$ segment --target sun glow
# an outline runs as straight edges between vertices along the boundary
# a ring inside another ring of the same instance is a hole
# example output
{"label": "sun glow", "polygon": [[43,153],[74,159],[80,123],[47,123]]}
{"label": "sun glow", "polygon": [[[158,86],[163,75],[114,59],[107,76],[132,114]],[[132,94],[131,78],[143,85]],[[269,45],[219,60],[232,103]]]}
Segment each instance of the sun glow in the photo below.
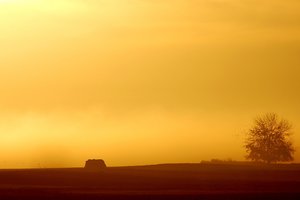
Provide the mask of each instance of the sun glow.
{"label": "sun glow", "polygon": [[15,6],[22,6],[22,9],[17,11],[20,12],[24,12],[30,8],[31,12],[34,11],[42,11],[43,13],[54,14],[62,14],[60,13],[67,14],[71,14],[74,12],[86,10],[86,5],[79,1],[75,1],[75,2],[67,0],[54,0],[50,1],[44,0],[0,0],[0,9],[8,9],[1,6],[5,5],[3,4],[9,5],[13,5],[13,9],[15,9]]}
{"label": "sun glow", "polygon": [[[110,165],[127,165],[172,162],[197,162],[214,158],[240,160],[244,159],[243,134],[251,124],[253,117],[268,112],[275,112],[291,121],[295,126],[295,145],[300,146],[299,125],[300,121],[299,108],[300,95],[296,92],[300,87],[300,70],[299,66],[300,38],[300,1],[290,0],[257,1],[221,0],[190,1],[176,0],[155,1],[151,0],[116,0],[112,1],[80,0],[0,0],[0,152],[4,152],[0,157],[0,167],[37,167],[39,162],[44,167],[81,166],[84,159],[101,157]],[[295,157],[296,162],[300,162],[300,154],[298,150]]]}
{"label": "sun glow", "polygon": [[22,1],[23,0],[0,0],[0,3],[18,3]]}

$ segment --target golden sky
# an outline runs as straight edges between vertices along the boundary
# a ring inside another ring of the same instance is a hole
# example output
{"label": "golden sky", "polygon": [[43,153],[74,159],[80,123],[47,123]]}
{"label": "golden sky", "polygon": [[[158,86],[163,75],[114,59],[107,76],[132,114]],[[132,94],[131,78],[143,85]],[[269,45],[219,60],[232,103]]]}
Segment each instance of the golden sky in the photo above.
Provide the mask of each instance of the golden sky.
{"label": "golden sky", "polygon": [[300,162],[300,92],[300,1],[295,0],[113,0],[0,0],[0,152],[0,168],[17,167],[57,167],[82,166],[87,158],[104,158],[108,165],[128,165],[173,162],[198,162],[213,158],[243,160],[245,155],[243,147],[244,134],[250,126],[254,117],[267,112],[275,112],[291,121],[294,125],[294,133],[293,140],[298,151],[295,156],[296,162]]}

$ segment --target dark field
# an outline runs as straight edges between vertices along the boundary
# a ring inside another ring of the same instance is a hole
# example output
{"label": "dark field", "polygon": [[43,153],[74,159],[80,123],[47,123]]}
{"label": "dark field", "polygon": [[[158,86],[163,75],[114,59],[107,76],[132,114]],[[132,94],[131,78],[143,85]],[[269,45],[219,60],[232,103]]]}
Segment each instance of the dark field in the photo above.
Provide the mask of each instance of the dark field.
{"label": "dark field", "polygon": [[112,167],[102,171],[95,172],[91,172],[76,168],[70,169],[40,169],[18,170],[0,170],[0,199],[109,199],[113,200],[124,199],[190,199],[300,199],[300,165],[291,164],[285,165],[275,165],[225,164],[175,164],[173,165],[162,165],[135,167]]}

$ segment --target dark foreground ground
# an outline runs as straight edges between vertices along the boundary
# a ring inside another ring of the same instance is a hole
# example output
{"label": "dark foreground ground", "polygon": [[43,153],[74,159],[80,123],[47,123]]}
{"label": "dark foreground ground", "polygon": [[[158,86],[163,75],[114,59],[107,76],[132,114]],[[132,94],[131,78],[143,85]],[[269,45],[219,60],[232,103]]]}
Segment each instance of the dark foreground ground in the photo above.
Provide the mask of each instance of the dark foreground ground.
{"label": "dark foreground ground", "polygon": [[42,169],[20,170],[0,170],[0,199],[47,199],[88,199],[130,200],[157,199],[155,200],[196,199],[286,199],[300,199],[300,165],[255,165],[243,164],[239,165],[223,164],[178,164],[174,165],[162,165],[138,167],[116,167],[96,172],[90,172],[83,169]]}

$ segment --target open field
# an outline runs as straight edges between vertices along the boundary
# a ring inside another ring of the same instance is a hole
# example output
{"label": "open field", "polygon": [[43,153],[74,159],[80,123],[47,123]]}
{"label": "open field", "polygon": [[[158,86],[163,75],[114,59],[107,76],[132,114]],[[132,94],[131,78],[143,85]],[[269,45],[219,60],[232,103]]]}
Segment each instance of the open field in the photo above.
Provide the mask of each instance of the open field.
{"label": "open field", "polygon": [[96,172],[90,172],[80,168],[62,169],[41,169],[7,170],[0,170],[0,199],[111,199],[222,199],[300,199],[300,165],[293,164],[285,165],[273,165],[227,164],[173,164],[171,165],[161,165],[130,167],[110,167],[105,170]]}

